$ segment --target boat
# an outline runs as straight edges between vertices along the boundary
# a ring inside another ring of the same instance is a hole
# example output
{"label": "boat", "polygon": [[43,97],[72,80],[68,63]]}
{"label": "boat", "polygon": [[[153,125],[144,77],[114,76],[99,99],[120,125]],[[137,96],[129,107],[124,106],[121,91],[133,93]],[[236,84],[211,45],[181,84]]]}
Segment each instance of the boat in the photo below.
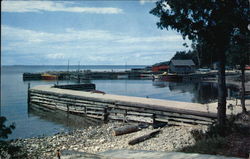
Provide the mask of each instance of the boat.
{"label": "boat", "polygon": [[164,81],[170,81],[177,82],[182,81],[182,76],[181,76],[177,74],[173,74],[165,72],[162,74],[156,75],[155,74],[154,79],[156,79]]}
{"label": "boat", "polygon": [[43,80],[54,80],[58,79],[58,76],[56,75],[49,74],[47,73],[43,73],[41,76]]}

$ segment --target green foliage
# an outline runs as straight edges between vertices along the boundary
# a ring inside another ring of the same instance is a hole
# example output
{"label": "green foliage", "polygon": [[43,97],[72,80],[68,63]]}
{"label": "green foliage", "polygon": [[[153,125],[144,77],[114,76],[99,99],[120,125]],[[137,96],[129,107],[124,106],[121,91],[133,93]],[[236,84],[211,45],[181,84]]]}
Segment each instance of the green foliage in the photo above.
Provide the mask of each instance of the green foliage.
{"label": "green foliage", "polygon": [[242,46],[242,40],[240,41],[237,35],[244,35],[246,38],[248,33],[247,26],[250,20],[250,16],[249,2],[246,0],[232,0],[228,1],[224,0],[211,0],[207,1],[193,0],[178,0],[180,1],[172,0],[160,0],[156,3],[156,7],[151,10],[150,13],[160,18],[158,23],[157,21],[157,26],[161,29],[171,29],[175,30],[179,32],[183,35],[183,38],[188,38],[193,41],[194,50],[198,51],[200,58],[204,60],[202,61],[207,63],[208,61],[213,62],[220,59],[220,54],[224,54],[224,52],[232,43],[232,41],[237,42]]}
{"label": "green foliage", "polygon": [[[222,125],[214,124],[209,126],[207,131],[204,133],[203,131],[199,130],[195,130],[191,131],[191,133],[196,141],[202,140],[205,139],[215,138],[220,137],[224,137],[229,135],[233,133],[239,133],[241,134],[248,133],[247,128],[240,126],[242,125],[236,124],[235,125],[236,116],[231,116],[227,121],[225,125],[221,126]],[[224,131],[221,130],[223,129]]]}
{"label": "green foliage", "polygon": [[[158,27],[162,29],[164,28],[168,29],[170,28],[175,30],[181,33],[183,37],[187,37],[191,40],[196,41],[202,39],[209,43],[213,44],[224,43],[229,41],[218,41],[218,39],[226,39],[230,37],[237,27],[241,31],[243,31],[241,25],[247,27],[249,20],[249,16],[250,10],[248,5],[248,1],[244,0],[232,0],[228,1],[224,0],[211,0],[207,1],[193,0],[178,0],[180,1],[172,0],[160,0],[156,3],[156,7],[150,11],[150,13],[160,18],[160,20],[157,24]],[[224,36],[218,36],[222,34]]]}
{"label": "green foliage", "polygon": [[15,129],[15,127],[14,123],[8,126],[7,127],[4,123],[8,120],[3,116],[0,116],[0,138],[8,138],[8,135],[11,134],[13,129]]}
{"label": "green foliage", "polygon": [[195,145],[191,146],[185,147],[179,150],[179,151],[184,152],[195,153],[212,154],[223,154],[223,152],[227,147],[227,142],[225,138],[221,137],[211,137],[213,138],[205,139],[204,139],[197,141]]}
{"label": "green foliage", "polygon": [[[225,125],[223,126],[217,125],[219,124],[212,125],[208,128],[207,132],[204,132],[200,130],[195,130],[191,131],[191,133],[194,138],[196,142],[194,145],[191,145],[178,150],[182,152],[197,153],[211,154],[215,155],[215,154],[235,156],[240,155],[238,154],[230,151],[229,148],[231,149],[230,145],[231,145],[229,140],[232,136],[240,136],[244,137],[245,136],[249,136],[250,131],[249,127],[245,127],[239,124],[235,124],[236,116],[231,116],[227,121]],[[246,148],[247,149],[242,149],[243,155],[248,156],[248,149]],[[222,132],[221,129],[225,129]],[[243,148],[245,147],[244,145]]]}
{"label": "green foliage", "polygon": [[[0,139],[0,158],[4,158],[23,159],[27,158],[27,154],[26,151],[22,150],[21,147],[12,145],[11,146],[10,142],[6,141],[1,141]],[[6,120],[7,121],[6,117],[2,116],[0,116],[0,138],[4,139],[8,138],[8,135],[12,133],[12,132],[15,128],[15,127],[14,123],[8,126],[5,125]]]}
{"label": "green foliage", "polygon": [[9,142],[5,141],[0,141],[0,158],[5,158],[20,159],[26,159],[27,157],[27,153],[24,149],[23,151],[22,148],[18,146],[11,145]]}
{"label": "green foliage", "polygon": [[196,65],[198,64],[198,60],[197,57],[196,52],[192,51],[187,51],[189,52],[183,51],[177,51],[175,55],[173,56],[171,60],[181,60],[192,59]]}
{"label": "green foliage", "polygon": [[231,66],[239,65],[244,68],[245,66],[250,64],[250,51],[249,47],[250,39],[250,31],[246,31],[244,34],[236,33],[235,32],[235,36],[231,39],[231,43],[230,47],[226,53],[227,57],[227,64]]}

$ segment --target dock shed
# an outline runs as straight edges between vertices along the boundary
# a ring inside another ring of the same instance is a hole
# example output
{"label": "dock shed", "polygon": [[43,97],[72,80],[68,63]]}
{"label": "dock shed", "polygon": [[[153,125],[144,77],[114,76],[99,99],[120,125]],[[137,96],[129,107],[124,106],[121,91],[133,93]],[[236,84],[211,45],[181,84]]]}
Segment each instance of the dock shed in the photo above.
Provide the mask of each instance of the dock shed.
{"label": "dock shed", "polygon": [[193,60],[171,60],[169,65],[170,69],[170,72],[180,74],[185,74],[194,73],[196,69]]}

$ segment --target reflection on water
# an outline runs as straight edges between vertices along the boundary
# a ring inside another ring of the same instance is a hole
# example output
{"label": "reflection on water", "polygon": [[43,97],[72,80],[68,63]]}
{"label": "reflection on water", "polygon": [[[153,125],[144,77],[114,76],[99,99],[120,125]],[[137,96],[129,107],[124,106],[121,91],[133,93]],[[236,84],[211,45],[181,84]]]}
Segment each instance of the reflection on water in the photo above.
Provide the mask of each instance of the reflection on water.
{"label": "reflection on water", "polygon": [[62,125],[71,129],[85,128],[92,125],[97,125],[101,124],[99,120],[92,119],[85,117],[82,115],[76,115],[72,114],[59,110],[54,110],[40,107],[38,108],[34,105],[30,105],[28,109],[28,112],[29,116],[37,116],[41,119],[46,120],[50,122],[56,123]]}
{"label": "reflection on water", "polygon": [[[154,81],[153,84],[155,87],[160,88],[168,87],[171,92],[176,92],[186,94],[184,93],[189,93],[193,94],[191,101],[195,103],[201,103],[203,104],[213,102],[217,100],[218,94],[218,84],[213,82],[174,82],[158,81]],[[228,97],[235,97],[238,91],[238,90],[237,86],[231,85],[227,85],[227,93]]]}

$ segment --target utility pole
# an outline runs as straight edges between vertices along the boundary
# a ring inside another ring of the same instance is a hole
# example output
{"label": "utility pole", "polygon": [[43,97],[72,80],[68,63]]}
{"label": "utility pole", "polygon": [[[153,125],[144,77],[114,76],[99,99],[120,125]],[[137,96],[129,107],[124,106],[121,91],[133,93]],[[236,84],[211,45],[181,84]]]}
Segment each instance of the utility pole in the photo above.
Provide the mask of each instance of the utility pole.
{"label": "utility pole", "polygon": [[80,61],[78,61],[78,83],[80,83]]}
{"label": "utility pole", "polygon": [[67,81],[69,84],[69,77],[70,79],[69,70],[69,58],[68,60],[67,73],[67,79],[68,77]]}

